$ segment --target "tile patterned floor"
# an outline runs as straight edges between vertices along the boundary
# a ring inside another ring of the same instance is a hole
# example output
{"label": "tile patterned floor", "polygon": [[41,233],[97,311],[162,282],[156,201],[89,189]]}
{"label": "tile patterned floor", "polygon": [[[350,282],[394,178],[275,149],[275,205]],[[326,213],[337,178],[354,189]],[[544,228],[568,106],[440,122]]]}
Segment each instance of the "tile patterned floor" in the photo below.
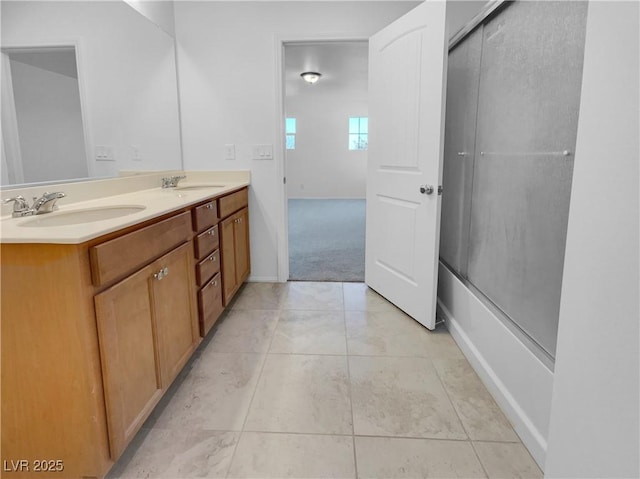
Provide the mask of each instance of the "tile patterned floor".
{"label": "tile patterned floor", "polygon": [[413,478],[541,478],[542,473],[445,328],[429,332],[361,283],[248,283],[242,290],[175,382],[107,478]]}

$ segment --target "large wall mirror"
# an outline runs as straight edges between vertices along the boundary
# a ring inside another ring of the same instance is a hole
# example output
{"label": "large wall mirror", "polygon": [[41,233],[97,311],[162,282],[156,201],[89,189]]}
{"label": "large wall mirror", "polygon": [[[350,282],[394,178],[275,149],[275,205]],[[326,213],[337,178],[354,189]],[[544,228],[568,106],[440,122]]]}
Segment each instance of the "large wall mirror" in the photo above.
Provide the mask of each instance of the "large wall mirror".
{"label": "large wall mirror", "polygon": [[182,168],[180,144],[178,97],[174,38],[123,1],[3,1],[1,5],[2,97],[2,147],[1,182],[2,186],[117,176],[123,170],[158,170]]}

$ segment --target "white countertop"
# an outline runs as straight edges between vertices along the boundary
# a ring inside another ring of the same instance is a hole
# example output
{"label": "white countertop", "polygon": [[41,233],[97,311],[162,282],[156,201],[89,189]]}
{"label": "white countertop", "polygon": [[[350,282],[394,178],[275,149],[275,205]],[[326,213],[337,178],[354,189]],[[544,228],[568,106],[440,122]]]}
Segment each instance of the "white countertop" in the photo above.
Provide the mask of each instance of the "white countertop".
{"label": "white countertop", "polygon": [[[173,212],[214,197],[220,196],[249,185],[249,175],[216,175],[212,172],[201,175],[187,173],[187,179],[180,182],[178,188],[163,189],[159,187],[148,188],[66,204],[63,203],[70,195],[58,201],[59,207],[57,211],[40,215],[12,218],[10,214],[0,217],[0,242],[5,243],[36,243],[79,244],[106,234]],[[24,224],[39,219],[43,219],[79,210],[106,208],[116,206],[135,206],[145,206],[141,211],[115,218],[61,226],[24,226]],[[64,184],[50,187],[51,191],[66,191]],[[86,182],[90,189],[92,182]],[[198,186],[195,190],[188,186]],[[108,180],[118,182],[118,179]]]}

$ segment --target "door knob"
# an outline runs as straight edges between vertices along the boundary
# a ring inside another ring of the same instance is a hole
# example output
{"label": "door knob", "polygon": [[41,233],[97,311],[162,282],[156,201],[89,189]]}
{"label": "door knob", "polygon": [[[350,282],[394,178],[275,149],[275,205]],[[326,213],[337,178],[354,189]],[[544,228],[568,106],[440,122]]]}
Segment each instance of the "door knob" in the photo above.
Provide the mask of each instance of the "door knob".
{"label": "door knob", "polygon": [[434,191],[434,187],[431,185],[421,185],[420,188],[420,193],[423,194],[431,195]]}

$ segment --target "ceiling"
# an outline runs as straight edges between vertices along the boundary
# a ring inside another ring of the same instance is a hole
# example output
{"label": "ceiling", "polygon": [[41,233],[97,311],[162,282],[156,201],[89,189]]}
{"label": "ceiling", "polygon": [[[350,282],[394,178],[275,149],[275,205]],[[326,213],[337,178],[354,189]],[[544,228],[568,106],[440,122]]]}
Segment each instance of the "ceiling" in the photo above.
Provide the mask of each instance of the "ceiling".
{"label": "ceiling", "polygon": [[[366,92],[368,79],[368,42],[364,41],[352,42],[302,43],[285,44],[285,87],[287,96],[295,96],[303,93],[311,88],[317,93],[348,89],[356,91]],[[315,84],[309,85],[299,75],[304,71],[314,71],[322,74],[322,78]]]}

